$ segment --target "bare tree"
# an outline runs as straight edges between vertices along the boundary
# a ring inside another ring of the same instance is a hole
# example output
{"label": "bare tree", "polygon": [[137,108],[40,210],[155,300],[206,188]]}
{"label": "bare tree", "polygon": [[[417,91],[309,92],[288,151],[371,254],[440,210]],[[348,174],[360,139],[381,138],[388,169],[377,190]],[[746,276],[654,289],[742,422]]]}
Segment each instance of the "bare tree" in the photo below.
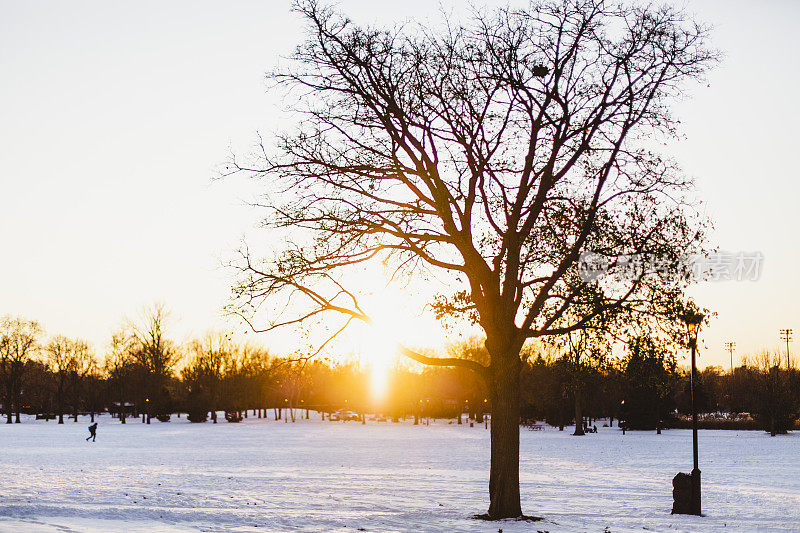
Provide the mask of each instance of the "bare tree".
{"label": "bare tree", "polygon": [[295,423],[295,408],[299,407],[299,402],[303,387],[305,385],[304,374],[310,358],[301,357],[296,359],[289,359],[285,365],[283,372],[284,378],[282,384],[282,390],[286,403],[286,407],[292,422]]}
{"label": "bare tree", "polygon": [[752,357],[756,370],[757,368],[754,406],[759,424],[764,430],[769,431],[771,436],[779,434],[785,434],[792,429],[800,411],[800,403],[797,389],[791,386],[792,369],[781,369],[781,353],[764,350]]}
{"label": "bare tree", "polygon": [[68,375],[72,362],[73,341],[62,335],[57,335],[49,340],[44,350],[46,359],[50,370],[55,374],[56,380],[56,404],[58,412],[58,424],[63,424],[64,406],[64,398]]}
{"label": "bare tree", "polygon": [[[252,159],[231,159],[226,172],[266,177],[266,224],[282,234],[282,252],[260,260],[244,250],[234,308],[259,332],[316,320],[323,314],[341,318],[330,334],[331,338],[354,320],[371,320],[359,302],[360,287],[347,273],[381,260],[412,280],[429,270],[454,289],[434,300],[439,316],[464,317],[484,328],[489,365],[470,360],[426,357],[404,348],[403,353],[425,364],[467,367],[484,377],[490,392],[492,414],[489,518],[521,517],[518,468],[520,351],[527,339],[568,333],[601,315],[615,312],[660,314],[681,297],[685,277],[656,275],[649,269],[626,269],[632,257],[648,265],[658,260],[659,274],[679,273],[680,255],[701,251],[704,226],[685,197],[692,188],[675,163],[652,149],[675,135],[678,122],[669,112],[670,101],[682,93],[686,81],[702,77],[717,55],[705,45],[707,30],[671,7],[637,6],[602,0],[542,1],[523,9],[502,8],[491,13],[477,12],[465,25],[449,20],[436,29],[407,25],[392,29],[362,27],[314,0],[299,0],[294,7],[304,17],[309,32],[284,69],[269,75],[278,88],[285,88],[299,119],[297,130],[279,135],[274,149],[261,142]],[[581,283],[578,259],[591,251],[611,275],[592,283]],[[562,319],[575,305],[590,311],[569,322]]]}
{"label": "bare tree", "polygon": [[119,406],[118,414],[120,423],[125,424],[127,412],[126,408],[127,400],[131,398],[133,391],[131,390],[135,372],[135,362],[132,355],[133,350],[131,337],[123,328],[113,332],[108,345],[108,350],[103,365],[105,376],[112,390],[111,398],[116,399]]}
{"label": "bare tree", "polygon": [[565,350],[563,357],[569,370],[572,393],[573,393],[575,426],[574,435],[581,436],[585,434],[583,425],[584,405],[585,400],[584,393],[588,387],[592,374],[606,362],[607,355],[610,351],[609,339],[596,329],[588,328],[569,332],[562,339]]}
{"label": "bare tree", "polygon": [[16,422],[20,423],[20,398],[22,387],[22,382],[26,364],[38,348],[38,339],[44,331],[37,322],[7,315],[0,318],[0,381],[4,406],[6,411],[6,423],[11,424],[14,408],[16,408]]}
{"label": "bare tree", "polygon": [[174,368],[180,357],[180,353],[175,343],[166,337],[166,328],[169,317],[169,313],[164,304],[158,303],[141,311],[138,321],[129,320],[126,325],[127,332],[130,337],[130,343],[131,355],[140,368],[142,375],[141,392],[145,394],[141,407],[145,421],[149,423],[154,410],[160,410],[165,406],[154,406],[168,380],[172,375]]}
{"label": "bare tree", "polygon": [[84,395],[88,378],[97,370],[97,364],[91,347],[88,342],[80,339],[75,339],[72,343],[72,351],[69,372],[69,388],[71,399],[72,414],[74,422],[78,422],[78,416],[81,405],[81,400],[85,400]]}
{"label": "bare tree", "polygon": [[77,423],[79,409],[86,378],[97,368],[94,356],[88,343],[79,339],[70,339],[62,335],[56,335],[48,341],[44,348],[45,357],[49,367],[56,377],[56,400],[58,412],[58,424],[64,424],[63,419],[65,403],[65,394],[69,391],[74,419]]}
{"label": "bare tree", "polygon": [[259,418],[266,415],[268,391],[273,381],[273,374],[283,363],[274,359],[267,349],[253,344],[246,343],[241,347],[242,353],[242,365],[247,376],[249,384],[252,403],[258,410],[258,414]]}
{"label": "bare tree", "polygon": [[193,340],[189,346],[190,360],[182,372],[183,379],[190,383],[197,392],[202,391],[211,408],[210,410],[213,423],[217,423],[217,417],[216,412],[219,406],[221,384],[227,367],[232,356],[233,348],[229,334],[216,331],[206,332],[202,338]]}

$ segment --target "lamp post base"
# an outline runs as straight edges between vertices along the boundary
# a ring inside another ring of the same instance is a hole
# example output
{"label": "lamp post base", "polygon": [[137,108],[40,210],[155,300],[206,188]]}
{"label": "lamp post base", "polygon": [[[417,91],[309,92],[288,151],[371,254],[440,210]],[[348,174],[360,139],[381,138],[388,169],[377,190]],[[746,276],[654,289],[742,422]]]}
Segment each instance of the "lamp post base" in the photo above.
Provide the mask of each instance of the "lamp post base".
{"label": "lamp post base", "polygon": [[673,503],[672,514],[682,514],[701,515],[700,478],[700,470],[694,469],[691,474],[683,473],[678,473],[673,479]]}

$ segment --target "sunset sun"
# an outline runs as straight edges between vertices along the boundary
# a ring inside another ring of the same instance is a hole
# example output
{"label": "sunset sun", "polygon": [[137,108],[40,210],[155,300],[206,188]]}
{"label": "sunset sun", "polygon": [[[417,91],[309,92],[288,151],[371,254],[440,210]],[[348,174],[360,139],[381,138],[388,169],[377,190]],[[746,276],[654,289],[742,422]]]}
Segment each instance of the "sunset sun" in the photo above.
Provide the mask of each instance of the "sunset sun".
{"label": "sunset sun", "polygon": [[408,337],[408,332],[413,331],[415,327],[414,321],[407,314],[403,312],[401,307],[384,300],[380,305],[374,305],[374,310],[370,312],[371,323],[361,325],[357,332],[358,344],[358,352],[370,369],[370,389],[373,399],[380,400],[385,396],[388,390],[389,373],[398,357],[398,348]]}

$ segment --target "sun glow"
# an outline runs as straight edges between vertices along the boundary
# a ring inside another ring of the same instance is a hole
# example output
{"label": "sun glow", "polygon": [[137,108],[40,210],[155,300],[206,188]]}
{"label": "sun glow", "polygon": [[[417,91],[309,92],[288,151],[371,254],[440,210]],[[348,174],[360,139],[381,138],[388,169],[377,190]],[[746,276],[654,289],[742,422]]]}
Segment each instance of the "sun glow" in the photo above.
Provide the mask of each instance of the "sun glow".
{"label": "sun glow", "polygon": [[360,353],[365,358],[370,366],[370,386],[373,399],[381,399],[387,394],[389,383],[389,374],[397,356],[398,348],[402,341],[402,332],[407,326],[409,320],[400,320],[396,317],[390,317],[391,313],[382,312],[371,317],[373,323],[365,325],[361,340]]}
{"label": "sun glow", "polygon": [[434,317],[427,304],[429,293],[438,289],[436,282],[426,279],[424,285],[399,282],[391,279],[391,272],[378,268],[360,270],[356,278],[349,280],[353,286],[364,288],[356,294],[360,308],[369,318],[369,323],[353,323],[344,335],[342,345],[344,353],[357,353],[362,364],[369,367],[371,396],[374,402],[382,401],[389,392],[391,373],[399,362],[409,361],[398,352],[401,345],[410,348],[436,351],[444,347],[448,341],[453,340],[459,331],[446,329]]}
{"label": "sun glow", "polygon": [[359,325],[354,333],[358,351],[364,363],[370,366],[370,387],[373,400],[379,401],[385,397],[388,391],[391,372],[399,358],[398,351],[401,344],[408,346],[428,346],[442,341],[442,335],[439,325],[431,316],[420,316],[419,309],[409,294],[409,290],[384,285],[382,289],[366,295],[362,300],[363,308],[370,319],[369,323]]}

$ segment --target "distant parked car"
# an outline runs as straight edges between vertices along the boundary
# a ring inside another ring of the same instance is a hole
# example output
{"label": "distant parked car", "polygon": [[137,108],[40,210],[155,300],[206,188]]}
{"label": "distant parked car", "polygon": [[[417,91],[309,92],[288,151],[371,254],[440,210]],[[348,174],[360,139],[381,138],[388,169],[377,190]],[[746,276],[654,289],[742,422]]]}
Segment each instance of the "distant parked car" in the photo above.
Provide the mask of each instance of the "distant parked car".
{"label": "distant parked car", "polygon": [[342,409],[337,412],[339,420],[349,421],[353,420],[356,421],[360,420],[360,416],[352,411]]}

